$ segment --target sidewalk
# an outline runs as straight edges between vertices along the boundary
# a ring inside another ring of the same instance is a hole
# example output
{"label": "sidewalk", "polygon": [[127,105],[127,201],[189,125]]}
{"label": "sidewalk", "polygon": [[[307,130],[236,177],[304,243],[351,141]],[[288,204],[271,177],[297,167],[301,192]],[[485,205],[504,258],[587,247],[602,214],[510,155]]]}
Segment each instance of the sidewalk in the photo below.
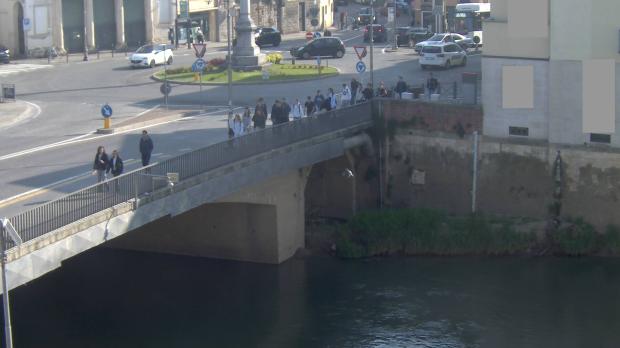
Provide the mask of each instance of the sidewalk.
{"label": "sidewalk", "polygon": [[35,116],[37,116],[40,111],[40,109],[34,104],[19,100],[14,101],[8,101],[0,104],[0,129],[2,129],[11,126]]}

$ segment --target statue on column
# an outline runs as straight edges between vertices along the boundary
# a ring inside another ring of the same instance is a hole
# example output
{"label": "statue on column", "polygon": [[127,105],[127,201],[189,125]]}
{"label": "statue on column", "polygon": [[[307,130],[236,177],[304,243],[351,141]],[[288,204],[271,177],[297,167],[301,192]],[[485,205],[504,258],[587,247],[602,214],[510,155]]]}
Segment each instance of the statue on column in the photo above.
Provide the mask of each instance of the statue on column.
{"label": "statue on column", "polygon": [[237,31],[237,42],[233,50],[232,59],[232,63],[235,68],[260,69],[266,60],[265,55],[260,52],[260,48],[255,44],[254,37],[254,32],[256,28],[250,16],[250,0],[240,0],[240,13],[237,22],[236,33]]}

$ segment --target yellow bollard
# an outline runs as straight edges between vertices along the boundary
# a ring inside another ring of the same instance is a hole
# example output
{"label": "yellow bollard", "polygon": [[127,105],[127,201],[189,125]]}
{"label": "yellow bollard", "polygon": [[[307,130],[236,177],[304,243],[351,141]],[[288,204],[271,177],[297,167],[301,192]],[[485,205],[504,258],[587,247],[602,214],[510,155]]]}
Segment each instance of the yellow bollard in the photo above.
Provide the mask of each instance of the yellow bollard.
{"label": "yellow bollard", "polygon": [[108,118],[104,118],[104,127],[102,128],[106,129],[109,129],[111,124],[111,120],[108,116]]}
{"label": "yellow bollard", "polygon": [[199,79],[199,75],[200,74],[196,73],[194,75],[194,81],[197,81]]}

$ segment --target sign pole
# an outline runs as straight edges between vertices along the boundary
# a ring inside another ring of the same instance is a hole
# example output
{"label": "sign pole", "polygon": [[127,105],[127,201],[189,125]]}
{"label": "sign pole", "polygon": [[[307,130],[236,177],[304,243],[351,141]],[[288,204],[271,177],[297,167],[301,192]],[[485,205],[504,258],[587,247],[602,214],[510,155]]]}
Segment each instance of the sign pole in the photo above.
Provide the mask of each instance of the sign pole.
{"label": "sign pole", "polygon": [[374,0],[371,0],[371,15],[370,36],[370,73],[371,87],[374,94],[374,67],[373,62],[374,42],[374,20],[373,20],[375,15],[374,8]]}

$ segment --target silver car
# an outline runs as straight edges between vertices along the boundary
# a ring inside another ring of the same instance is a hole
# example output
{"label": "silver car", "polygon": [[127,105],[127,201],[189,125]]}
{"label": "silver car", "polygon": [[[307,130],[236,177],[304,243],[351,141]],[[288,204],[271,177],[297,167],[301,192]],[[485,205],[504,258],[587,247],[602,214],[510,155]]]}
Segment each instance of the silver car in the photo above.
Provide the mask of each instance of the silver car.
{"label": "silver car", "polygon": [[475,45],[471,38],[467,38],[459,34],[453,33],[440,33],[434,35],[427,40],[416,44],[414,48],[417,53],[419,54],[424,46],[429,45],[435,45],[445,43],[455,43],[461,47],[464,50],[475,46]]}

